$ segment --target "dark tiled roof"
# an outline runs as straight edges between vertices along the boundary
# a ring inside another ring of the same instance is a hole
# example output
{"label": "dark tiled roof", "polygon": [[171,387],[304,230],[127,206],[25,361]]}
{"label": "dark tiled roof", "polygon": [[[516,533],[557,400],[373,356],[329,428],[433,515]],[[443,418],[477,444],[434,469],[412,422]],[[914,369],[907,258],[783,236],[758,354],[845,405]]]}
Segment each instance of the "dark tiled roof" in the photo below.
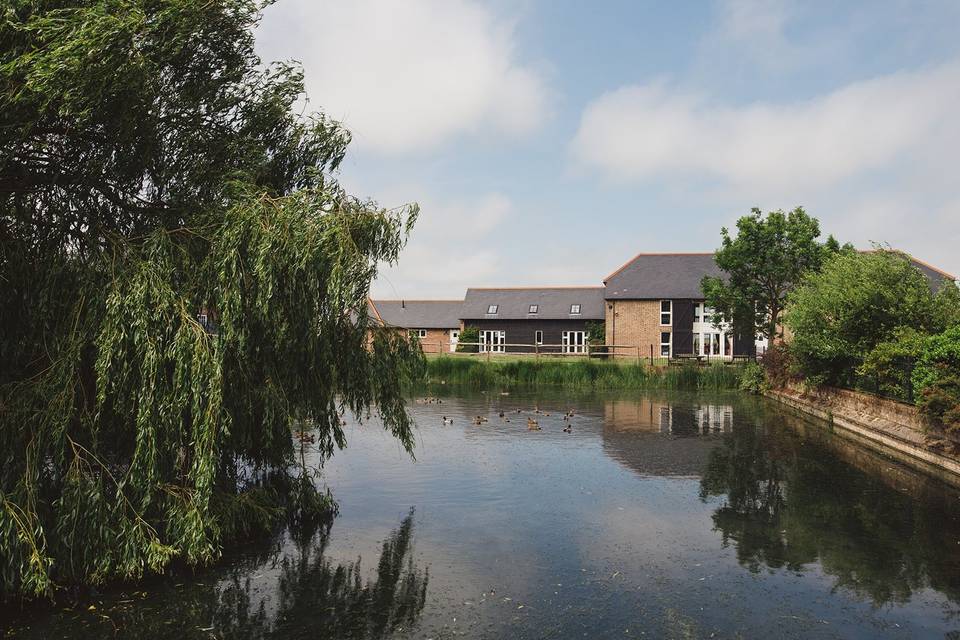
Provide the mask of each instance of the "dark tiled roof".
{"label": "dark tiled roof", "polygon": [[[723,272],[715,265],[713,253],[676,253],[672,254],[639,254],[605,279],[607,299],[701,299],[703,295],[700,283],[704,276],[723,276]],[[932,289],[937,291],[946,281],[955,281],[956,277],[902,252],[929,281]]]}
{"label": "dark tiled roof", "polygon": [[[603,287],[545,287],[543,288],[472,288],[467,290],[460,318],[467,319],[573,319],[601,320],[605,317]],[[581,314],[571,316],[570,309],[573,304],[581,304]],[[498,305],[497,314],[487,314],[490,305]],[[537,313],[531,314],[529,310],[531,305],[538,305]]]}
{"label": "dark tiled roof", "polygon": [[605,295],[607,299],[701,299],[703,295],[700,284],[705,275],[720,276],[724,273],[715,265],[713,253],[666,253],[662,254],[639,254],[605,279],[606,291]]}
{"label": "dark tiled roof", "polygon": [[383,322],[387,326],[399,327],[409,329],[454,329],[460,326],[460,311],[463,304],[462,300],[373,300],[372,303]]}

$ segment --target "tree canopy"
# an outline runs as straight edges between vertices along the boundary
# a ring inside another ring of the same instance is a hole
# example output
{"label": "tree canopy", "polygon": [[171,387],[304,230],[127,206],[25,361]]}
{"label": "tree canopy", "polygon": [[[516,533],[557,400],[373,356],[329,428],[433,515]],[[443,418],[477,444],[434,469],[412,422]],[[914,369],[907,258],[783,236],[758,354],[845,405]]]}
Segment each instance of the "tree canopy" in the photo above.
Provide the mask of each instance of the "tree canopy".
{"label": "tree canopy", "polygon": [[379,263],[396,261],[417,214],[416,205],[389,210],[345,193],[334,177],[349,142],[348,132],[322,115],[296,115],[304,91],[301,70],[293,64],[263,65],[255,53],[253,31],[263,4],[253,0],[194,1],[190,0],[12,0],[0,20],[0,295],[0,560],[0,596],[49,594],[62,585],[132,577],[163,568],[174,556],[196,565],[216,558],[225,540],[255,526],[269,527],[285,514],[300,518],[325,505],[306,469],[297,467],[291,426],[310,423],[321,460],[346,444],[340,416],[347,410],[363,418],[374,412],[409,451],[413,440],[401,393],[401,381],[422,371],[420,350],[405,336],[372,331],[365,302]]}
{"label": "tree canopy", "polygon": [[958,308],[955,287],[947,285],[935,296],[928,280],[904,254],[889,250],[877,250],[869,253],[840,253],[828,259],[820,272],[809,274],[791,296],[785,322],[793,334],[789,351],[800,373],[818,383],[846,384],[859,366],[882,344],[895,339],[905,345],[915,341],[914,334],[936,333],[944,330]]}
{"label": "tree canopy", "polygon": [[731,236],[727,227],[722,228],[722,247],[715,252],[715,263],[725,272],[726,277],[705,277],[702,283],[707,305],[714,309],[714,322],[741,326],[745,323],[752,325],[757,336],[773,339],[779,335],[780,316],[786,305],[788,294],[807,272],[818,270],[825,255],[840,248],[839,244],[831,235],[824,244],[817,241],[820,236],[819,222],[804,211],[800,206],[787,213],[780,210],[769,212],[765,217],[758,208],[753,208],[751,214],[738,219],[736,237]]}

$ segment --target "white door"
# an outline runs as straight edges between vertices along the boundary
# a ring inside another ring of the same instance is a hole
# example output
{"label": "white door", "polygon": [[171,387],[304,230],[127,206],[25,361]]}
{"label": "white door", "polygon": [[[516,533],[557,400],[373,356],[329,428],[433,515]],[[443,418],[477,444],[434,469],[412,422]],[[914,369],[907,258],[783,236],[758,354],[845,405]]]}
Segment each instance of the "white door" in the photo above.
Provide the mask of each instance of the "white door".
{"label": "white door", "polygon": [[564,331],[562,334],[562,347],[563,353],[585,353],[585,332],[581,331]]}
{"label": "white door", "polygon": [[485,330],[480,332],[481,352],[500,353],[504,352],[505,335],[504,331]]}
{"label": "white door", "polygon": [[449,337],[450,351],[455,352],[456,350],[460,332],[456,329],[454,329],[449,331]]}

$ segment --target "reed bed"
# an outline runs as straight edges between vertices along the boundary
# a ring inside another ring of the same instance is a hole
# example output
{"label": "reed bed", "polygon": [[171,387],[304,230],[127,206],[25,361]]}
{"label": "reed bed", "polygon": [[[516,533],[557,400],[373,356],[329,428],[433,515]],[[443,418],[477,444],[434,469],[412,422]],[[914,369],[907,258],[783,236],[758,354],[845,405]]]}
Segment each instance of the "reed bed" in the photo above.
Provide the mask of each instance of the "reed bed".
{"label": "reed bed", "polygon": [[624,363],[578,359],[569,361],[555,360],[492,359],[488,360],[457,358],[432,358],[427,360],[427,381],[431,384],[450,384],[481,388],[504,387],[562,387],[576,389],[698,389],[721,390],[738,389],[740,366],[717,363],[706,367],[691,365],[664,367],[654,367],[641,363]]}

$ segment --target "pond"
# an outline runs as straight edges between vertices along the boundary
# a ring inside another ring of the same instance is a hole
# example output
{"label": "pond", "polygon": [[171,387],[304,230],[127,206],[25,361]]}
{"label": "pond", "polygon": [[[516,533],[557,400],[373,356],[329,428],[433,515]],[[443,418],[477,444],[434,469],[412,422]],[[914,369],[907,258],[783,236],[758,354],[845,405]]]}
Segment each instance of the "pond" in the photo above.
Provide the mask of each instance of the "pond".
{"label": "pond", "polygon": [[515,392],[511,394],[446,391],[438,401],[412,400],[409,408],[419,424],[415,462],[375,422],[349,426],[349,447],[327,464],[323,474],[340,505],[339,516],[306,535],[283,534],[268,543],[229,551],[219,567],[195,574],[175,573],[135,589],[115,590],[73,609],[35,613],[12,622],[18,637],[72,638],[135,634],[139,638],[595,638],[599,637],[696,638],[960,638],[960,492],[830,433],[828,426],[805,421],[768,401],[735,394]]}

